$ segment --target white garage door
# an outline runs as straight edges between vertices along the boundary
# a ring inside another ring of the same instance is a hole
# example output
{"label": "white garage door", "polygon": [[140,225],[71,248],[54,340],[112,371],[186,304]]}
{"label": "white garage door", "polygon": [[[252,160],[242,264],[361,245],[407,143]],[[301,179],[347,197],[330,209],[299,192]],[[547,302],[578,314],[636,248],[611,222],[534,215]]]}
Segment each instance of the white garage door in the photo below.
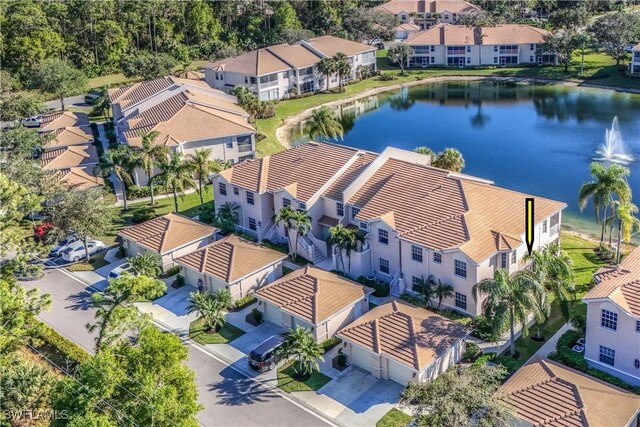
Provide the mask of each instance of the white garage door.
{"label": "white garage door", "polygon": [[263,304],[265,313],[264,319],[275,324],[280,325],[282,321],[282,316],[281,311],[274,306],[268,303],[264,302]]}
{"label": "white garage door", "polygon": [[413,371],[408,367],[392,359],[388,359],[388,378],[402,385],[406,385],[412,378]]}
{"label": "white garage door", "polygon": [[353,344],[351,352],[349,363],[357,366],[370,372],[372,372],[377,368],[376,363],[375,356],[360,347]]}

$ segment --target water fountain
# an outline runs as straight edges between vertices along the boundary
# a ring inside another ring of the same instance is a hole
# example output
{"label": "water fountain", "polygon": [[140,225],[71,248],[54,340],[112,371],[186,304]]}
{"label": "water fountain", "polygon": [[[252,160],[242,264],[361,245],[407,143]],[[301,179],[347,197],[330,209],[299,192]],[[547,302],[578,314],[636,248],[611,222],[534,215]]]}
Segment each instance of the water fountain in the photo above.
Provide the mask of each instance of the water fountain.
{"label": "water fountain", "polygon": [[610,129],[606,129],[605,134],[605,143],[600,145],[596,151],[596,152],[600,157],[593,160],[606,161],[623,164],[628,164],[634,160],[632,156],[626,153],[619,128],[618,117],[614,117],[614,118]]}

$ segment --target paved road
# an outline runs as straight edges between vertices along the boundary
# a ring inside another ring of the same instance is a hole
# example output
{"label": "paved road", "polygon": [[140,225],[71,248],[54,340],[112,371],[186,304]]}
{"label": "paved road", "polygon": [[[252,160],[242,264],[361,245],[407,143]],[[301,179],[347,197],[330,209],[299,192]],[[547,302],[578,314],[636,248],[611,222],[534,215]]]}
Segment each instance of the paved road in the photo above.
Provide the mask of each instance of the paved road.
{"label": "paved road", "polygon": [[[75,96],[64,98],[65,109],[72,106],[81,107],[89,107],[89,105],[85,103],[85,95],[78,95]],[[57,110],[61,109],[61,104],[59,100],[52,100],[44,103],[45,107],[50,110]]]}
{"label": "paved road", "polygon": [[[187,364],[196,372],[196,380],[201,402],[205,407],[199,414],[199,420],[203,426],[329,426],[324,421],[292,402],[282,397],[279,393],[249,379],[206,353],[198,347],[187,343],[189,353]],[[37,281],[23,283],[25,288],[39,288],[42,292],[51,293],[53,302],[51,310],[40,315],[43,320],[69,338],[90,351],[94,345],[94,337],[86,331],[85,324],[94,321],[94,311],[88,304],[91,292],[82,283],[61,270],[47,270],[45,277]]]}

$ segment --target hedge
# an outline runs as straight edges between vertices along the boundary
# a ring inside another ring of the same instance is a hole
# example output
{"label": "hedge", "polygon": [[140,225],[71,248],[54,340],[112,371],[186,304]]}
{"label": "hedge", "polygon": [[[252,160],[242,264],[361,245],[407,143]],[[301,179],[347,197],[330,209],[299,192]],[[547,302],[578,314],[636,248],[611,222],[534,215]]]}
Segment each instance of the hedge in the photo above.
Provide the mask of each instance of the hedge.
{"label": "hedge", "polygon": [[385,297],[389,295],[390,291],[389,284],[376,280],[369,279],[365,276],[361,276],[356,280],[360,283],[366,286],[374,289],[373,296],[378,297]]}
{"label": "hedge", "polygon": [[47,324],[40,322],[39,329],[39,338],[50,345],[67,358],[78,363],[82,363],[88,360],[90,357],[89,353],[81,347],[61,335]]}
{"label": "hedge", "polygon": [[232,311],[239,311],[256,302],[257,298],[253,294],[249,294],[235,301],[232,308]]}
{"label": "hedge", "polygon": [[341,344],[342,340],[339,338],[334,336],[334,337],[328,339],[322,342],[320,345],[324,351],[324,353],[328,352],[331,349],[340,344]]}
{"label": "hedge", "polygon": [[400,299],[413,305],[430,310],[439,314],[442,316],[461,324],[465,326],[468,326],[472,324],[473,320],[472,318],[468,316],[458,312],[454,310],[444,309],[437,309],[428,305],[424,299],[407,293],[403,293],[400,297]]}

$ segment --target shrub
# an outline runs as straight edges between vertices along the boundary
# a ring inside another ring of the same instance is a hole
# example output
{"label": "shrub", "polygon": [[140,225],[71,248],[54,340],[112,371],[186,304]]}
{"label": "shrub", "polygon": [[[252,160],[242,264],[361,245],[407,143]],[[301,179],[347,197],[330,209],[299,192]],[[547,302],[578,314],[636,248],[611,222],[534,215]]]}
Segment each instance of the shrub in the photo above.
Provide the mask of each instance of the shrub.
{"label": "shrub", "polygon": [[276,243],[269,240],[262,240],[262,245],[268,248],[287,254],[288,252],[288,245],[284,244]]}
{"label": "shrub", "polygon": [[322,342],[320,345],[324,351],[324,353],[328,352],[331,349],[340,344],[341,344],[342,340],[339,338],[334,336],[334,337],[328,339]]}
{"label": "shrub", "polygon": [[165,272],[163,276],[165,277],[169,277],[178,274],[180,271],[180,267],[178,266],[175,266],[168,268]]}
{"label": "shrub", "polygon": [[389,295],[390,291],[389,284],[384,282],[373,279],[369,279],[365,276],[361,276],[356,280],[360,283],[366,286],[370,287],[374,289],[373,295],[377,297],[385,297]]}
{"label": "shrub", "polygon": [[514,358],[509,355],[506,355],[502,356],[498,356],[494,358],[493,362],[502,366],[510,373],[512,373],[516,371],[518,367],[518,361]]}
{"label": "shrub", "polygon": [[579,313],[574,314],[570,321],[572,327],[584,333],[586,329],[586,313],[581,312]]}
{"label": "shrub", "polygon": [[184,286],[185,282],[184,278],[181,274],[177,274],[175,281],[177,287],[181,287]]}
{"label": "shrub", "polygon": [[381,81],[391,81],[397,79],[397,76],[391,73],[383,73],[381,72],[378,77],[378,80]]}
{"label": "shrub", "polygon": [[477,344],[476,344],[472,342],[466,342],[466,346],[465,351],[463,355],[463,360],[467,361],[468,362],[472,362],[476,360],[482,353],[482,351]]}
{"label": "shrub", "polygon": [[473,365],[478,366],[484,366],[486,363],[491,362],[496,358],[496,353],[485,353],[487,354],[483,354],[476,359],[473,363]]}
{"label": "shrub", "polygon": [[82,363],[88,360],[90,356],[83,348],[64,337],[48,325],[41,322],[40,321],[38,329],[39,329],[38,338],[53,347],[58,352],[64,355],[64,357],[69,359],[78,363]]}
{"label": "shrub", "polygon": [[[472,323],[474,327],[472,334],[474,336],[485,341],[492,341],[496,339],[492,331],[492,325],[486,317],[482,316],[477,316]],[[503,335],[508,328],[508,324],[505,322],[497,333],[498,337]]]}
{"label": "shrub", "polygon": [[263,317],[263,313],[259,310],[256,308],[255,307],[252,311],[253,316],[256,323],[262,323]]}
{"label": "shrub", "polygon": [[341,351],[343,350],[339,350],[337,357],[337,361],[339,366],[345,366],[347,361],[347,356]]}
{"label": "shrub", "polygon": [[426,301],[422,298],[406,293],[405,293],[400,296],[400,299],[413,305],[430,310],[439,314],[444,317],[457,322],[465,326],[468,326],[472,324],[473,320],[472,318],[464,314],[458,312],[454,310],[444,309],[437,309],[433,307],[427,305]]}
{"label": "shrub", "polygon": [[135,211],[132,216],[132,220],[135,224],[148,221],[156,217],[156,213],[154,209],[150,207],[145,207]]}
{"label": "shrub", "polygon": [[126,253],[126,249],[124,246],[120,246],[118,249],[117,254],[116,252],[116,257],[120,259],[125,258],[127,254]]}
{"label": "shrub", "polygon": [[249,294],[235,301],[233,306],[232,311],[239,311],[256,302],[257,301],[256,297],[252,294]]}
{"label": "shrub", "polygon": [[583,372],[587,371],[588,367],[587,363],[581,354],[573,351],[572,348],[574,345],[582,335],[580,332],[573,330],[569,330],[560,337],[557,344],[555,353],[549,356],[551,359]]}

